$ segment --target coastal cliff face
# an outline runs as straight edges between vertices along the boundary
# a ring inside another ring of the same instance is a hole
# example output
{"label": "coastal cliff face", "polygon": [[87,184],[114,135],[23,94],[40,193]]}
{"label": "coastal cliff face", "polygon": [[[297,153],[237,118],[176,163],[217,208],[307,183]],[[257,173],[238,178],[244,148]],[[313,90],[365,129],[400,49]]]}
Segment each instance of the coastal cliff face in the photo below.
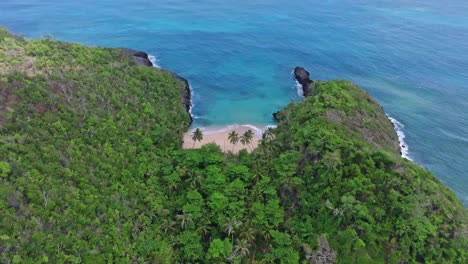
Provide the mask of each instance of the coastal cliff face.
{"label": "coastal cliff face", "polygon": [[[191,125],[193,121],[190,111],[192,105],[191,102],[191,92],[189,82],[184,78],[180,76],[173,72],[166,70],[162,69],[162,71],[170,73],[174,79],[181,81],[183,84],[183,93],[181,102],[184,107],[189,115],[190,120],[189,125]],[[153,67],[154,65],[150,60],[148,54],[144,52],[126,48],[121,48],[122,52],[133,60],[135,64],[144,66]]]}
{"label": "coastal cliff face", "polygon": [[193,121],[193,118],[190,111],[192,106],[191,91],[189,83],[186,79],[180,76],[175,73],[165,70],[163,70],[170,73],[173,77],[174,78],[180,81],[184,84],[184,87],[181,104],[182,102],[182,104],[185,108],[188,114],[189,114],[190,122],[189,124],[191,125]]}
{"label": "coastal cliff face", "polygon": [[150,66],[152,67],[153,65],[151,61],[149,59],[148,54],[144,52],[126,48],[121,48],[122,52],[129,56],[137,65]]}
{"label": "coastal cliff face", "polygon": [[[401,154],[400,146],[395,128],[380,105],[366,92],[349,81],[314,81],[310,79],[310,73],[305,69],[301,67],[295,67],[294,72],[295,78],[302,87],[304,96],[306,100],[310,97],[329,108],[325,114],[328,120],[335,123],[344,125],[350,130],[367,142],[373,145],[377,148],[392,152]],[[337,86],[345,88],[340,95],[344,98],[339,101],[347,101],[347,105],[343,105],[337,104],[338,100],[331,96],[337,96],[336,91]],[[277,122],[280,111],[273,113],[273,117]],[[336,92],[327,96],[327,90]]]}

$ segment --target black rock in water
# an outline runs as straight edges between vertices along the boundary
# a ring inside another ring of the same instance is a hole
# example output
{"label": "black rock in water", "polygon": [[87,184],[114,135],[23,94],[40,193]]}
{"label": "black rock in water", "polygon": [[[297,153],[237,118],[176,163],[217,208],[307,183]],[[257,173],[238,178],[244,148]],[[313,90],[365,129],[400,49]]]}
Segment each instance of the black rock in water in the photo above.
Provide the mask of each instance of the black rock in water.
{"label": "black rock in water", "polygon": [[272,114],[273,118],[277,123],[278,119],[278,115],[279,111],[275,112]]}
{"label": "black rock in water", "polygon": [[301,84],[303,92],[304,97],[306,97],[312,94],[313,92],[313,84],[314,82],[310,79],[310,75],[308,71],[301,67],[296,67],[294,70],[294,74],[297,81]]}

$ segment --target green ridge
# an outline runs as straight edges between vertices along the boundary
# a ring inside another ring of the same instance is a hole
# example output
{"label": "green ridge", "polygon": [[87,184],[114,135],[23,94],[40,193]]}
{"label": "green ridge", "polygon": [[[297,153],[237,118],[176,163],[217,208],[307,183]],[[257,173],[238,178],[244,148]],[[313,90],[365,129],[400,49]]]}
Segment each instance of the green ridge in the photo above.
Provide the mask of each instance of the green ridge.
{"label": "green ridge", "polygon": [[120,49],[92,48],[47,39],[25,40],[0,30],[0,263],[15,263],[265,263],[467,263],[467,211],[453,193],[426,170],[400,157],[395,132],[380,106],[360,88],[347,81],[315,82],[315,94],[302,102],[292,103],[278,114],[278,127],[266,133],[259,147],[253,153],[225,154],[215,145],[207,145],[197,150],[180,150],[182,133],[187,129],[189,118],[181,102],[184,85],[170,74],[150,67],[137,66]]}

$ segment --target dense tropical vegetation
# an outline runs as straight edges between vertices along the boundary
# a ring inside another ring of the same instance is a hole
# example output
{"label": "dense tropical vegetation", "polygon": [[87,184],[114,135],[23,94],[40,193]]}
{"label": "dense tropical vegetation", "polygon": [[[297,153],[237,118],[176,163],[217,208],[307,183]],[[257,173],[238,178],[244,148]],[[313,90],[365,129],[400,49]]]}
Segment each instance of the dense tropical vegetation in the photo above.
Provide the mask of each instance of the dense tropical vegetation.
{"label": "dense tropical vegetation", "polygon": [[[457,198],[428,171],[400,157],[395,132],[379,105],[361,89],[346,81],[315,82],[314,93],[302,102],[292,103],[277,114],[278,127],[265,132],[258,148],[251,153],[224,154],[217,145],[209,144],[199,149],[181,150],[182,133],[188,129],[189,118],[181,103],[183,84],[164,71],[136,65],[119,49],[90,48],[49,39],[25,40],[0,29],[0,263],[106,263],[215,263],[219,262],[252,263],[467,263],[467,212]],[[230,143],[250,144],[252,133],[241,135],[231,134]]]}

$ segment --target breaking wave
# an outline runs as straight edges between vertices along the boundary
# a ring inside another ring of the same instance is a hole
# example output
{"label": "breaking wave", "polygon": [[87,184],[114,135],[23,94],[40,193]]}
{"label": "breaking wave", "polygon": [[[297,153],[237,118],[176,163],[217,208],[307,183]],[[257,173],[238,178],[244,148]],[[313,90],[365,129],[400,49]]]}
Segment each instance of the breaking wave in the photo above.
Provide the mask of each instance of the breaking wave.
{"label": "breaking wave", "polygon": [[405,141],[406,136],[403,130],[405,126],[402,123],[388,115],[387,116],[392,123],[397,134],[400,148],[401,150],[401,155],[402,157],[412,161],[414,161],[410,158],[409,153],[409,148],[406,142]]}

